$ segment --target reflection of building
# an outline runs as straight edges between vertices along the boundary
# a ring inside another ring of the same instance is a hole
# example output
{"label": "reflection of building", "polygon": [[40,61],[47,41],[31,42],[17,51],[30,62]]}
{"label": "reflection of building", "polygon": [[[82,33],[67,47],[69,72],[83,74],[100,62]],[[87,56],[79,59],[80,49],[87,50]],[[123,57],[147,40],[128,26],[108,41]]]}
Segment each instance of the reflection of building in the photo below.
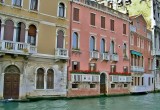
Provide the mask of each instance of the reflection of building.
{"label": "reflection of building", "polygon": [[160,5],[160,0],[151,0],[151,18],[152,22],[151,26],[152,30],[152,45],[153,43],[152,49],[153,47],[152,52],[152,54],[154,57],[153,69],[155,74],[156,80],[155,78],[156,82],[156,89],[160,89],[160,70],[159,72],[160,64],[160,7],[159,9]]}
{"label": "reflection of building", "polygon": [[59,0],[54,0],[54,3],[50,1],[38,0],[20,0],[16,1],[10,0],[1,0],[0,7],[1,8],[0,13],[0,83],[0,99],[9,99],[11,98],[16,99],[20,99],[33,96],[37,97],[46,96],[66,96],[66,85],[67,69],[67,65],[66,61],[68,58],[68,50],[66,49],[67,45],[66,42],[68,37],[67,35],[68,21],[66,13],[67,7],[67,0],[60,0],[63,2],[59,2]]}
{"label": "reflection of building", "polygon": [[70,13],[73,13],[71,20],[71,49],[71,58],[69,72],[69,86],[68,93],[69,97],[80,96],[84,96],[99,95],[100,93],[105,94],[128,94],[131,82],[131,77],[129,73],[130,72],[129,67],[129,17],[117,11],[91,1],[85,0],[74,0],[70,3],[71,7]]}
{"label": "reflection of building", "polygon": [[[153,75],[151,69],[152,71],[152,64],[151,47],[151,36],[149,32],[148,30],[147,32],[147,25],[145,20],[143,16],[141,15],[130,16],[131,23],[130,28],[130,49],[131,61],[130,59],[131,64],[132,80],[133,80],[131,88],[131,93],[145,92],[152,91],[154,86],[154,80]],[[148,37],[147,35],[148,33]]]}

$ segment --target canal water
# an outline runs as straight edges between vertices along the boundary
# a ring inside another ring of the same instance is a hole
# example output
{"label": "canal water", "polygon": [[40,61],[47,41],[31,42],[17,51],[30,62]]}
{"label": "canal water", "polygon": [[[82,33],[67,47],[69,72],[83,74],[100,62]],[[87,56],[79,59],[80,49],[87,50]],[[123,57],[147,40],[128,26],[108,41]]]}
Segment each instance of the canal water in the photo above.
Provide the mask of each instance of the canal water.
{"label": "canal water", "polygon": [[25,102],[21,103],[15,102],[0,102],[0,110],[160,110],[160,93],[155,93],[157,94],[151,94],[134,96],[130,96],[112,97],[103,97],[97,98],[79,99],[61,100],[45,100],[33,102]]}

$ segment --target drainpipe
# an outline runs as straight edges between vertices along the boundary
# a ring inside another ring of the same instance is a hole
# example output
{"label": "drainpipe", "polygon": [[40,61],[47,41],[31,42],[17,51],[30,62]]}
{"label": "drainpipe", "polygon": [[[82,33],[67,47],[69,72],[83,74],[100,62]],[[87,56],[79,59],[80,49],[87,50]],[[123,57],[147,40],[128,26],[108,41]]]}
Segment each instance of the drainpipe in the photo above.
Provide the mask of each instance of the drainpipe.
{"label": "drainpipe", "polygon": [[69,38],[69,44],[68,42],[69,46],[68,44],[68,50],[69,54],[68,55],[69,57],[67,69],[67,88],[66,86],[67,92],[67,98],[68,96],[69,82],[69,74],[70,76],[69,68],[71,65],[71,55],[72,49],[71,51],[71,46],[72,42],[71,44],[72,40],[71,36],[72,34],[72,6],[73,0],[69,0],[70,4],[69,2],[70,8],[70,19],[69,17],[70,21],[69,24],[70,22],[69,27],[70,25],[69,30],[69,35],[70,33]]}

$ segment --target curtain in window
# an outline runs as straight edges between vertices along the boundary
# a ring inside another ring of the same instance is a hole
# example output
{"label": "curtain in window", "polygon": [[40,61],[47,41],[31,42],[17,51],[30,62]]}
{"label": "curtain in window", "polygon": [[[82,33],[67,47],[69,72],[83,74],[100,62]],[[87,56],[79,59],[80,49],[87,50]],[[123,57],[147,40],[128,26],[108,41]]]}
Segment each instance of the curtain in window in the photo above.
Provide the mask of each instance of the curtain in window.
{"label": "curtain in window", "polygon": [[90,42],[90,51],[94,51],[95,49],[95,38],[92,36],[91,35]]}
{"label": "curtain in window", "polygon": [[65,9],[65,7],[63,3],[60,3],[59,6],[59,15],[60,17],[64,17]]}
{"label": "curtain in window", "polygon": [[78,35],[75,31],[73,34],[72,41],[72,48],[74,49],[78,49]]}
{"label": "curtain in window", "polygon": [[13,40],[13,35],[14,29],[14,25],[13,21],[9,20],[8,19],[5,23],[4,30],[4,40],[14,41]]}
{"label": "curtain in window", "polygon": [[20,6],[21,6],[21,1],[23,0],[13,0],[13,5]]}
{"label": "curtain in window", "polygon": [[38,0],[31,0],[30,9],[34,10],[38,10]]}
{"label": "curtain in window", "polygon": [[58,31],[57,42],[57,48],[63,48],[64,38],[64,34],[62,30],[60,30]]}
{"label": "curtain in window", "polygon": [[47,72],[47,89],[53,89],[54,85],[53,86],[54,82],[54,71],[51,69],[50,68]]}
{"label": "curtain in window", "polygon": [[25,42],[25,24],[21,22],[17,24],[16,35],[16,41],[19,42]]}
{"label": "curtain in window", "polygon": [[36,88],[39,89],[44,89],[44,70],[41,68],[40,67],[37,71],[37,77]]}
{"label": "curtain in window", "polygon": [[105,40],[103,39],[102,38],[101,42],[100,46],[101,44],[101,48],[100,52],[103,53],[105,52]]}
{"label": "curtain in window", "polygon": [[32,45],[36,45],[36,27],[34,25],[30,25],[29,27],[28,34],[28,43],[30,43]]}

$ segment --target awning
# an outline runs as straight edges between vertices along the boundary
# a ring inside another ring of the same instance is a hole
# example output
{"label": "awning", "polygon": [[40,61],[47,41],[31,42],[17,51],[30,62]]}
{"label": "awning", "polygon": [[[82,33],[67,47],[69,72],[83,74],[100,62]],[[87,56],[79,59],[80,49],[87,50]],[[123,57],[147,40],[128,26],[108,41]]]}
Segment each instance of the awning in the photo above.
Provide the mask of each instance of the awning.
{"label": "awning", "polygon": [[142,53],[132,50],[130,51],[131,53],[132,54],[139,56],[142,56]]}

